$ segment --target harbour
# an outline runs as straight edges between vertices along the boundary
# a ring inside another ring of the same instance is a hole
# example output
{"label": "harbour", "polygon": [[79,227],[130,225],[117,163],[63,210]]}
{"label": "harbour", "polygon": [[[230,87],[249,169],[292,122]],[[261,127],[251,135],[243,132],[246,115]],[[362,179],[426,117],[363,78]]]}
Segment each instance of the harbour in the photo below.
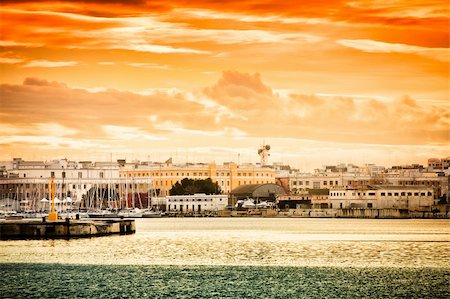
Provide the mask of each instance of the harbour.
{"label": "harbour", "polygon": [[113,219],[93,220],[83,220],[66,218],[65,220],[48,221],[45,219],[13,219],[0,219],[0,240],[17,239],[27,240],[30,239],[63,239],[104,236],[118,234],[122,235],[135,233],[135,227],[134,220]]}
{"label": "harbour", "polygon": [[7,298],[13,298],[33,296],[47,297],[51,294],[58,297],[149,297],[208,298],[212,297],[259,298],[334,298],[351,297],[444,298],[449,296],[448,283],[450,236],[449,220],[423,219],[342,219],[284,218],[163,218],[154,219],[135,219],[136,233],[128,235],[114,235],[97,238],[18,240],[0,241],[1,293]]}

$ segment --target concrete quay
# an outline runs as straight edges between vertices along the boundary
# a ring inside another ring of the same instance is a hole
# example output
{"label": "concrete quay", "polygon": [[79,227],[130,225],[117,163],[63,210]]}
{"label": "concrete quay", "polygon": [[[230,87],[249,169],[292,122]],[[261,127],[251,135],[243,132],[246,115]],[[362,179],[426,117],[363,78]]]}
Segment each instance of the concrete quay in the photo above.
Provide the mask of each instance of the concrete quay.
{"label": "concrete quay", "polygon": [[128,219],[113,219],[91,220],[76,220],[70,219],[54,221],[44,221],[41,219],[24,219],[20,220],[0,220],[0,240],[15,239],[64,239],[102,236],[118,234],[132,234],[136,232],[135,221]]}

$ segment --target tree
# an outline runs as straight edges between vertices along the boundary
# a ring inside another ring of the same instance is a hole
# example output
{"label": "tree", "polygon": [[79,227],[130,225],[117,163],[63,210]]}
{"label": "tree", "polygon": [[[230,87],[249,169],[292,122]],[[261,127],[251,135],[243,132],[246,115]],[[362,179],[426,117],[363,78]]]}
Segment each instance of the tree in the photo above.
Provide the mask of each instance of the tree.
{"label": "tree", "polygon": [[215,183],[209,178],[202,180],[196,179],[192,179],[184,178],[179,182],[175,183],[169,191],[170,195],[192,195],[196,193],[215,194],[221,194],[221,189],[216,181]]}

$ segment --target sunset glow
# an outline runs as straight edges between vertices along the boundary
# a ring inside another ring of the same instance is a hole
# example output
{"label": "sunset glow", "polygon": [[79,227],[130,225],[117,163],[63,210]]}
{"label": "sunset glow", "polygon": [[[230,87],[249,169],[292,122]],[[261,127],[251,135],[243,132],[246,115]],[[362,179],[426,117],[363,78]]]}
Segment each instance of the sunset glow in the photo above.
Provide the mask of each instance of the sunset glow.
{"label": "sunset glow", "polygon": [[450,152],[449,18],[450,12],[447,1],[298,1],[242,1],[227,5],[216,1],[108,1],[87,1],[2,1],[0,20],[0,159],[8,160],[15,156],[30,159],[47,159],[60,158],[102,160],[120,158],[163,161],[170,157],[176,162],[258,162],[257,149],[264,141],[272,146],[271,162],[283,162],[306,170],[332,163],[374,163],[386,165],[426,162],[427,158],[448,156]]}

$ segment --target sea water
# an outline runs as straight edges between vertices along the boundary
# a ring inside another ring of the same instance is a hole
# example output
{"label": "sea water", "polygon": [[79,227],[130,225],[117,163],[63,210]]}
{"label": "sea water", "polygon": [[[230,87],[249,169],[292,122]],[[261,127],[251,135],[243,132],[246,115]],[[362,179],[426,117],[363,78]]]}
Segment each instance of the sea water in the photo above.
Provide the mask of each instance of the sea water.
{"label": "sea water", "polygon": [[71,240],[44,240],[0,241],[0,298],[190,298],[450,298],[450,220],[413,220],[325,219],[277,218],[161,218],[161,219],[136,219],[137,234],[133,235]]}

